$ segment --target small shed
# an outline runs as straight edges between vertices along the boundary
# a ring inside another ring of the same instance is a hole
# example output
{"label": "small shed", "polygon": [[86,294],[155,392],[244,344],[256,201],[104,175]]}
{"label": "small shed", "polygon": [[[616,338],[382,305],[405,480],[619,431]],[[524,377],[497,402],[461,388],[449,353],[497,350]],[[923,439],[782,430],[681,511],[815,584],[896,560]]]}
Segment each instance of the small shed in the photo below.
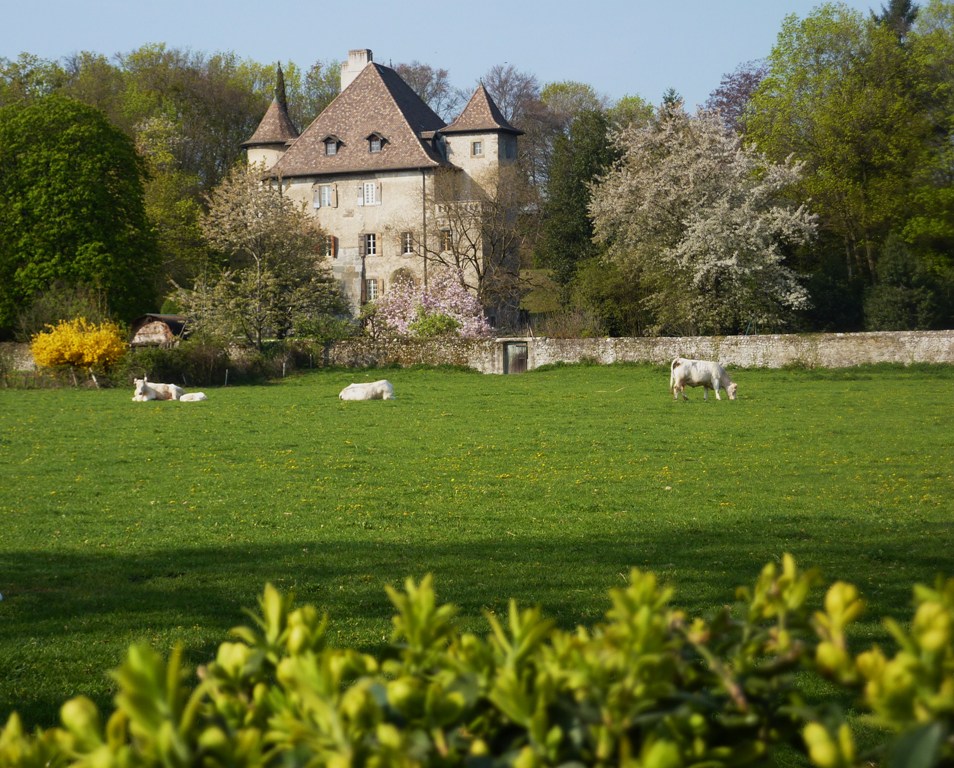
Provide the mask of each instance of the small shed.
{"label": "small shed", "polygon": [[136,319],[132,324],[132,337],[130,343],[131,347],[144,346],[175,346],[180,340],[188,335],[187,318],[181,315],[157,314],[148,314]]}

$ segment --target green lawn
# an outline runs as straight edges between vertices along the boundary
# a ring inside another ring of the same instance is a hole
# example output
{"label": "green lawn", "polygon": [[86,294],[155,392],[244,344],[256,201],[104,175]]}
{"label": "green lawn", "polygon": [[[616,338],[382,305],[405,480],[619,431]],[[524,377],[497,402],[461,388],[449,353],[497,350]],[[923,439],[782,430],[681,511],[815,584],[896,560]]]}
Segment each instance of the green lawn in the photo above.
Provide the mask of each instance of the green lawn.
{"label": "green lawn", "polygon": [[[871,605],[859,641],[884,640],[880,616],[908,617],[912,584],[954,571],[954,367],[881,367],[836,371],[738,370],[739,400],[703,403],[701,390],[689,390],[689,403],[674,403],[668,392],[668,369],[648,366],[560,367],[518,376],[490,376],[451,370],[319,371],[266,386],[207,389],[208,402],[133,403],[129,390],[0,390],[0,723],[15,708],[29,725],[52,725],[63,700],[81,692],[107,707],[111,692],[109,675],[131,642],[145,638],[163,652],[181,641],[192,663],[201,663],[253,605],[267,580],[328,612],[334,641],[373,652],[389,634],[392,610],[382,586],[433,572],[441,599],[461,606],[464,626],[484,631],[482,612],[504,610],[508,597],[539,606],[565,626],[599,621],[608,606],[607,589],[622,584],[632,566],[652,570],[676,587],[676,601],[694,614],[731,600],[735,586],[752,581],[764,563],[787,551],[825,577],[856,582]],[[382,377],[394,382],[397,400],[343,404],[336,395],[346,383]]]}

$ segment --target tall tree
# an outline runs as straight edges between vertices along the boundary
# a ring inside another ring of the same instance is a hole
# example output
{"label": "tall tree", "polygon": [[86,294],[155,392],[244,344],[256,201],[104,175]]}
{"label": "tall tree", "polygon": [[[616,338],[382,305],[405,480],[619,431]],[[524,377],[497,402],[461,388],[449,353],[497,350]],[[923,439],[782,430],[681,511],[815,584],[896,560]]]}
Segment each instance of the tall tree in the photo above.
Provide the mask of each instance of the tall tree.
{"label": "tall tree", "polygon": [[918,14],[918,6],[911,0],[889,0],[888,6],[882,4],[881,13],[876,14],[872,12],[872,16],[877,22],[890,28],[900,40],[904,40],[913,25]]}
{"label": "tall tree", "polygon": [[903,223],[911,191],[911,168],[917,165],[931,127],[921,106],[923,79],[912,68],[913,60],[898,44],[892,31],[841,5],[823,5],[802,22],[793,16],[787,18],[769,60],[769,72],[753,98],[753,108],[747,124],[747,135],[776,161],[792,155],[806,163],[801,192],[820,214],[822,227],[841,240],[848,273],[856,272],[870,283],[876,279],[878,248],[890,232]]}
{"label": "tall tree", "polygon": [[224,255],[228,265],[221,271],[211,270],[199,278],[194,289],[182,288],[177,292],[177,300],[189,313],[198,329],[227,335],[240,334],[247,342],[261,348],[268,337],[281,338],[318,324],[322,317],[347,314],[347,304],[325,261],[318,256],[325,235],[303,207],[294,205],[276,186],[261,183],[263,167],[238,165],[208,197],[208,211],[201,220],[203,233],[210,246]]}
{"label": "tall tree", "polygon": [[197,177],[203,191],[209,191],[224,177],[241,153],[241,143],[252,135],[267,107],[274,84],[274,71],[238,58],[230,53],[207,57],[203,54],[171,48],[161,44],[144,46],[118,58],[125,80],[124,107],[134,128],[142,121],[160,116],[172,121],[182,139],[175,148],[178,169]]}
{"label": "tall tree", "polygon": [[154,308],[155,243],[144,209],[142,176],[145,170],[131,140],[108,122],[102,112],[61,96],[54,95],[0,109],[0,327],[10,329],[18,310],[57,282],[91,287],[103,293],[114,316],[127,321]]}
{"label": "tall tree", "polygon": [[59,64],[28,53],[21,53],[15,61],[0,57],[0,106],[49,95],[57,91],[67,79],[67,75]]}
{"label": "tall tree", "polygon": [[710,95],[705,104],[707,110],[719,112],[728,127],[736,131],[742,131],[744,126],[744,118],[751,105],[752,96],[769,71],[765,61],[751,61],[740,65],[731,73],[724,75],[719,85]]}
{"label": "tall tree", "polygon": [[624,128],[616,138],[622,158],[595,186],[590,207],[597,240],[607,248],[607,257],[626,271],[636,284],[647,289],[645,305],[652,312],[656,332],[687,334],[717,334],[743,331],[752,323],[761,328],[781,328],[791,313],[808,305],[808,295],[784,260],[788,249],[807,241],[814,232],[814,219],[805,208],[788,205],[782,193],[798,180],[799,168],[791,163],[772,164],[726,129],[718,115],[703,112],[693,118],[679,108],[669,107],[652,126]]}
{"label": "tall tree", "polygon": [[415,60],[410,63],[397,64],[394,69],[402,78],[442,119],[449,122],[456,116],[468,95],[450,85],[448,69],[430,67]]}
{"label": "tall tree", "polygon": [[545,84],[539,96],[541,101],[551,113],[553,124],[565,133],[575,118],[584,111],[605,111],[609,106],[610,100],[605,96],[598,94],[592,86],[582,83],[570,81]]}
{"label": "tall tree", "polygon": [[518,304],[520,288],[519,259],[524,237],[521,217],[517,214],[526,207],[532,195],[525,176],[518,166],[510,165],[467,179],[455,170],[447,169],[437,173],[429,199],[438,214],[434,227],[429,231],[425,254],[428,262],[458,277],[463,285],[476,295],[489,314],[495,314],[495,324],[506,324]]}
{"label": "tall tree", "polygon": [[609,120],[604,111],[591,109],[580,112],[571,122],[568,135],[557,136],[547,182],[542,212],[543,216],[541,234],[536,250],[538,264],[552,269],[555,279],[563,288],[562,304],[566,304],[569,299],[568,288],[576,273],[578,264],[595,256],[598,250],[593,241],[593,227],[589,217],[590,185],[595,178],[606,171],[616,156],[609,134]]}
{"label": "tall tree", "polygon": [[[776,160],[792,155],[805,162],[805,172],[798,195],[811,200],[821,224],[820,246],[802,268],[812,273],[813,293],[830,295],[824,314],[840,313],[845,306],[853,303],[860,314],[862,295],[905,274],[936,274],[938,292],[951,294],[951,253],[954,216],[950,191],[952,160],[952,63],[954,59],[954,13],[950,2],[932,0],[902,37],[890,19],[914,7],[895,3],[880,17],[868,17],[839,5],[822,5],[803,21],[789,16],[768,60],[770,71],[753,98],[753,109],[747,121],[747,136]],[[900,257],[923,261],[904,270],[879,268],[882,252],[895,264]],[[899,236],[911,247],[888,247],[894,235]],[[884,312],[877,318],[865,323],[885,327]]]}

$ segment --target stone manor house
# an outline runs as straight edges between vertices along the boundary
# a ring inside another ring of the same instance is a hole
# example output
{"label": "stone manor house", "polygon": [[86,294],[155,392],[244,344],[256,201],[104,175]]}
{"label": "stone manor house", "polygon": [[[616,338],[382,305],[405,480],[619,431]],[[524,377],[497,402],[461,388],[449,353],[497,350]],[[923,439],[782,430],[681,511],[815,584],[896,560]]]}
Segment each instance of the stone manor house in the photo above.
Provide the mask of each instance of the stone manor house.
{"label": "stone manor house", "polygon": [[[447,125],[393,69],[374,63],[370,49],[351,50],[341,69],[341,92],[301,134],[289,118],[281,80],[275,98],[252,137],[244,143],[249,162],[264,164],[267,177],[295,202],[304,202],[327,234],[324,249],[334,272],[355,310],[385,293],[396,279],[405,276],[424,284],[448,263],[462,263],[467,284],[476,285],[476,266],[492,259],[515,272],[517,253],[493,251],[479,219],[501,170],[516,161],[519,131],[509,124],[482,85],[477,88],[461,114]],[[512,322],[515,308],[511,301],[485,301],[485,310],[492,325]]]}

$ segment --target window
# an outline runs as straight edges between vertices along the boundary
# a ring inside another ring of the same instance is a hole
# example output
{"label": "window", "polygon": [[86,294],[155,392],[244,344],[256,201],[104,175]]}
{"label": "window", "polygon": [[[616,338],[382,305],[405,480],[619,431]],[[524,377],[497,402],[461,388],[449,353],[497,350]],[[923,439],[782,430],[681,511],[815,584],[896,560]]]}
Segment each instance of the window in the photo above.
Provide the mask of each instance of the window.
{"label": "window", "polygon": [[410,255],[414,253],[414,242],[413,233],[409,232],[403,232],[401,235],[401,253],[405,255]]}
{"label": "window", "polygon": [[383,147],[384,139],[378,134],[373,134],[368,137],[369,145],[369,151],[372,153],[380,153]]}
{"label": "window", "polygon": [[360,256],[373,256],[378,255],[376,234],[372,233],[362,234],[359,245]]}
{"label": "window", "polygon": [[440,229],[440,251],[443,252],[451,251],[453,247],[453,241],[451,229]]}
{"label": "window", "polygon": [[481,156],[483,153],[482,141],[472,141],[472,156]]}
{"label": "window", "polygon": [[313,193],[313,205],[315,208],[328,207],[337,207],[337,197],[335,185],[326,184],[315,187]]}
{"label": "window", "polygon": [[368,278],[366,281],[366,301],[373,301],[379,296],[379,281],[374,278]]}
{"label": "window", "polygon": [[338,145],[338,141],[333,138],[327,138],[324,143],[325,151],[325,156],[332,156],[337,154]]}
{"label": "window", "polygon": [[365,182],[358,185],[358,198],[357,203],[359,206],[372,205],[378,205],[381,201],[381,191],[380,184],[376,182]]}
{"label": "window", "polygon": [[320,248],[320,254],[325,258],[334,259],[337,255],[337,238],[327,234],[323,239]]}

